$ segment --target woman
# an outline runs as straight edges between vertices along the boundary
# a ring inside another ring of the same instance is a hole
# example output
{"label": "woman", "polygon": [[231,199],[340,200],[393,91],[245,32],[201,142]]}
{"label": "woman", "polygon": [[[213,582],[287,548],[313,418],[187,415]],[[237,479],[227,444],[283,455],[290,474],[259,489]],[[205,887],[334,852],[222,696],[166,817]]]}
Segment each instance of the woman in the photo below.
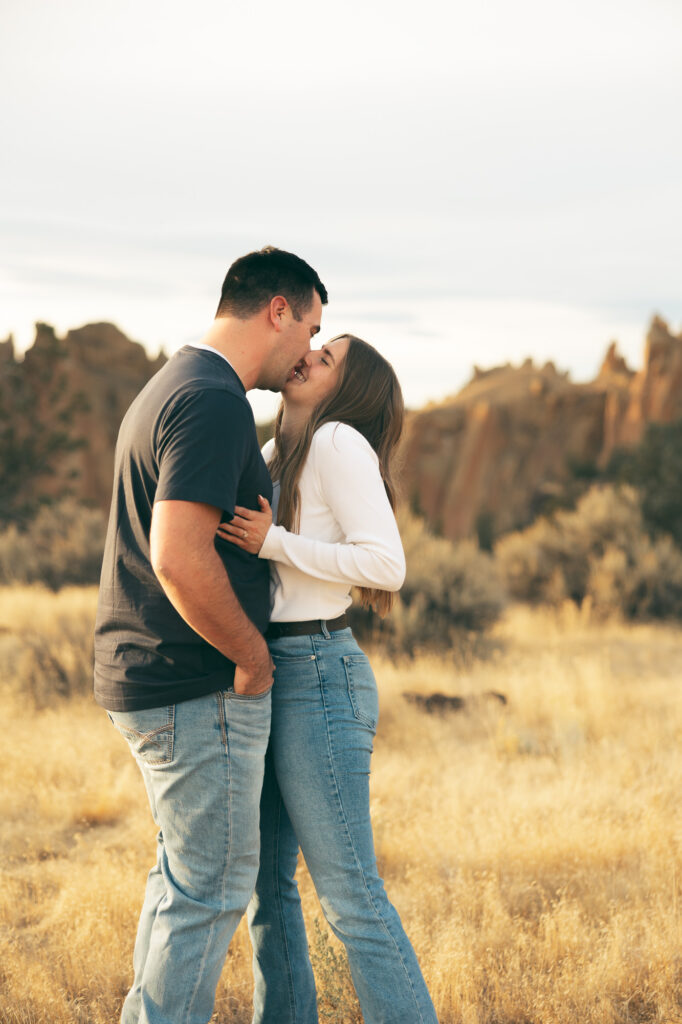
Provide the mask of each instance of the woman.
{"label": "woman", "polygon": [[367,342],[342,334],[309,356],[283,390],[274,439],[262,450],[275,484],[276,527],[266,501],[259,512],[243,509],[220,532],[238,546],[271,560],[274,596],[273,618],[267,636],[275,667],[271,734],[261,806],[261,861],[256,891],[248,912],[255,973],[254,1024],[314,1024],[318,1021],[314,982],[295,874],[299,843],[329,925],[345,945],[352,977],[366,1024],[436,1022],[436,1015],[412,948],[378,875],[369,812],[369,767],[378,714],[377,688],[369,662],[355,641],[345,619],[352,585],[361,588],[362,602],[385,614],[404,579],[405,561],[395,518],[390,457],[402,433],[403,399],[393,368]]}

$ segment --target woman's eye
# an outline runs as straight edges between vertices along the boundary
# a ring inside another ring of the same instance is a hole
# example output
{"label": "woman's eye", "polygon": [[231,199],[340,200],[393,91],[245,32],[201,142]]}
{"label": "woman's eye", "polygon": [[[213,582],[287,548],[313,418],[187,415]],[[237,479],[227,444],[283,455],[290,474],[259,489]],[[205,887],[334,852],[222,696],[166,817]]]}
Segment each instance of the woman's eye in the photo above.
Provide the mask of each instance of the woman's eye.
{"label": "woman's eye", "polygon": [[326,365],[329,365],[328,361],[323,356],[320,361]]}

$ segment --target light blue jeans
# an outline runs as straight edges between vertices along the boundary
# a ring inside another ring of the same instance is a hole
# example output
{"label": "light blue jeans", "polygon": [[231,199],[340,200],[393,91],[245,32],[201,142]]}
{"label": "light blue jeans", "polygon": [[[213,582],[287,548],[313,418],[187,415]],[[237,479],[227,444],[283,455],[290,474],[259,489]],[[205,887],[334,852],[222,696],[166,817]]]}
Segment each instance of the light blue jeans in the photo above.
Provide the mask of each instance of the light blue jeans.
{"label": "light blue jeans", "polygon": [[129,712],[110,712],[110,717],[129,744],[142,773],[153,817],[159,827],[156,864],[149,873],[134,951],[134,983],[123,1005],[121,1024],[207,1024],[213,1011],[215,992],[231,938],[254,890],[258,867],[259,847],[258,812],[270,725],[271,691],[253,698],[225,691],[165,707]]}
{"label": "light blue jeans", "polygon": [[435,1024],[436,1015],[412,947],[378,874],[369,811],[369,776],[372,745],[378,718],[378,700],[375,680],[367,658],[355,642],[350,629],[299,637],[283,637],[269,644],[276,668],[272,699],[272,725],[261,804],[261,860],[256,889],[247,914],[254,953],[255,994],[253,1024],[318,1024],[315,987],[295,874],[299,843],[329,926],[345,945],[353,981],[366,1024]]}

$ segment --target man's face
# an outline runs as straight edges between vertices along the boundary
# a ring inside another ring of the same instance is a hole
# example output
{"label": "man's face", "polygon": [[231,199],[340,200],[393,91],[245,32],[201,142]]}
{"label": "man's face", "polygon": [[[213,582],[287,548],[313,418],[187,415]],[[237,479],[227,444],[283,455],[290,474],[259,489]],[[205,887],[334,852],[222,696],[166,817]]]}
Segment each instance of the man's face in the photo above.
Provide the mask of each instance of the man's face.
{"label": "man's face", "polygon": [[309,309],[303,313],[300,320],[296,320],[289,305],[284,311],[281,318],[281,329],[278,333],[276,347],[266,367],[267,381],[263,386],[271,391],[280,391],[288,380],[292,379],[296,366],[303,361],[309,352],[311,339],[320,331],[322,304],[319,294],[313,289],[313,297]]}

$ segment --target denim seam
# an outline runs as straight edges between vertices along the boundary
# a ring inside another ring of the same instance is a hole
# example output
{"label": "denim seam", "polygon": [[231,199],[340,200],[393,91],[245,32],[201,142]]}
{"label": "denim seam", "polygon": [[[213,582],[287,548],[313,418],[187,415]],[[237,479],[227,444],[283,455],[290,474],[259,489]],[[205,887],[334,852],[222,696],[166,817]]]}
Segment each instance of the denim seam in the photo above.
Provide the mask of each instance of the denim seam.
{"label": "denim seam", "polygon": [[174,755],[175,725],[176,705],[174,704],[169,706],[168,723],[171,728],[170,753],[170,761],[172,762]]}
{"label": "denim seam", "polygon": [[225,691],[228,699],[240,701],[251,701],[265,699],[272,689],[272,683],[269,688],[256,694],[238,694],[231,690]]}
{"label": "denim seam", "polygon": [[[223,752],[227,775],[227,836],[223,847],[226,852],[221,883],[221,909],[225,908],[225,886],[228,873],[230,855],[229,850],[229,838],[231,834],[231,811],[229,767],[229,754],[227,736],[227,727],[222,693],[218,691],[216,695],[223,747]],[[208,954],[213,940],[213,936],[219,920],[217,915],[211,924],[204,946],[204,952],[199,963],[196,981],[185,1007],[185,1019],[188,1019],[202,982]]]}
{"label": "denim seam", "polygon": [[362,714],[359,707],[359,697],[357,696],[352,672],[353,658],[363,662],[365,656],[353,655],[344,655],[342,658],[349,695],[354,716],[356,720],[367,727],[375,734],[378,722]]}
{"label": "denim seam", "polygon": [[166,724],[148,732],[141,732],[128,726],[120,726],[124,731],[132,734],[142,739],[151,738],[160,734],[168,731],[170,723],[166,723]]}
{"label": "denim seam", "polygon": [[356,850],[348,823],[334,767],[332,744],[329,725],[328,708],[325,698],[323,660],[319,655],[316,660],[325,716],[328,749],[331,772],[334,784],[335,794],[341,813],[343,822],[357,868],[358,868],[369,903],[379,924],[393,945],[406,977],[420,1021],[424,1024],[424,1019],[410,974],[399,946],[376,905],[368,888],[364,871]]}
{"label": "denim seam", "polygon": [[277,895],[277,906],[286,959],[288,976],[287,978],[288,984],[290,1015],[293,1024],[295,1024],[296,1016],[295,991],[292,966],[284,918],[279,881],[279,845],[281,812],[283,804],[281,794],[279,800],[276,827],[275,832],[276,840],[275,855],[273,859],[273,887]]}
{"label": "denim seam", "polygon": [[221,692],[217,692],[216,697],[218,708],[218,716],[220,725],[221,737],[223,748],[225,751],[227,748],[227,734],[225,712],[224,700]]}
{"label": "denim seam", "polygon": [[[141,733],[135,730],[122,728],[122,735],[127,739],[126,732],[142,741],[148,741],[154,738],[170,732],[170,751],[162,757],[154,760],[144,758],[140,752],[133,752],[133,756],[140,762],[148,767],[157,767],[169,764],[172,760],[173,754],[173,740],[172,733],[168,725],[149,733]],[[142,750],[145,744],[140,744]]]}
{"label": "denim seam", "polygon": [[126,734],[130,734],[142,740],[148,740],[166,733],[170,732],[170,742],[167,756],[154,760],[146,760],[137,753],[133,752],[136,761],[149,767],[158,767],[167,765],[171,763],[174,755],[175,723],[175,703],[167,707],[167,720],[165,724],[147,732],[142,732],[127,726],[117,726],[113,718],[109,717],[114,725],[127,740]]}

